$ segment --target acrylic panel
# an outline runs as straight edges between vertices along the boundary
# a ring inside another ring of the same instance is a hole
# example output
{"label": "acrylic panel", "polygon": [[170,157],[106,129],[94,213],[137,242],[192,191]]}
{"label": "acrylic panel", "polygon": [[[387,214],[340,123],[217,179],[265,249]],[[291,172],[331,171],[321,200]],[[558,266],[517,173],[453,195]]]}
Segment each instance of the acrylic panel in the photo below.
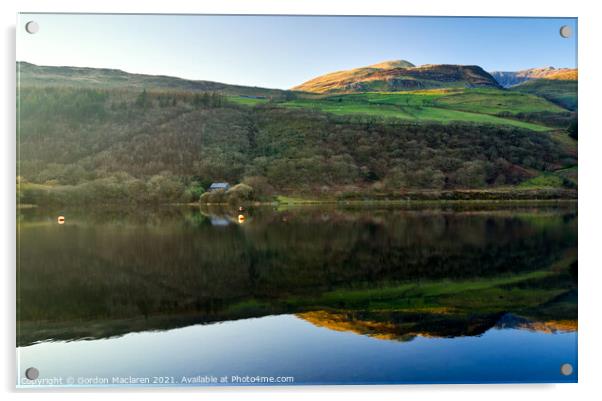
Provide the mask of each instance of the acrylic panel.
{"label": "acrylic panel", "polygon": [[342,384],[525,383],[577,382],[577,138],[577,18],[557,18],[64,14],[20,14],[17,25],[17,386],[22,388],[76,386],[206,386]]}

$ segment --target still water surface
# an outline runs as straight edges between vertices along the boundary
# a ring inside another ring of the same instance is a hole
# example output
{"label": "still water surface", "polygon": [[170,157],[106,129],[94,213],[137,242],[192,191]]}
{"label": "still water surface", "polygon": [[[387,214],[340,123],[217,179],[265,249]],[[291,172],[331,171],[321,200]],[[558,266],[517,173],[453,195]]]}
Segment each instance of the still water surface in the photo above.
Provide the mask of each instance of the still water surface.
{"label": "still water surface", "polygon": [[[129,211],[23,210],[19,212],[18,376],[20,385],[188,385],[226,376],[229,384],[250,384],[244,380],[283,380],[295,384],[538,382],[573,382],[577,380],[577,214],[573,204],[532,206],[407,207],[306,207],[289,209],[259,208],[244,211],[245,219],[240,223],[237,212],[219,208],[173,208]],[[22,373],[32,365],[41,372],[37,382],[29,382]],[[570,376],[561,375],[560,366],[570,362],[575,368]],[[66,224],[56,224],[57,214],[66,215]]]}

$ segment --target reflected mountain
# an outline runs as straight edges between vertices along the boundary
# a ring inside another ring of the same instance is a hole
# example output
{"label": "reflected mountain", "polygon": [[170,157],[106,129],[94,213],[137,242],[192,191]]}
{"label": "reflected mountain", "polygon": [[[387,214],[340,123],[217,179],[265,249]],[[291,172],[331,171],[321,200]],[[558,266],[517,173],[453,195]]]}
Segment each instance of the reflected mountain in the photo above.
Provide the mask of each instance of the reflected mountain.
{"label": "reflected mountain", "polygon": [[[502,329],[517,329],[551,333],[577,331],[577,320],[539,322],[531,321],[525,318],[508,313],[501,316],[498,314],[473,316],[459,315],[427,315],[409,316],[405,314],[387,313],[387,319],[382,320],[383,316],[350,312],[334,313],[323,311],[317,311],[297,314],[297,316],[317,326],[337,331],[345,331],[385,340],[408,341],[412,340],[416,337],[439,338],[448,338],[468,336],[478,336],[493,328]],[[363,320],[373,318],[381,320]],[[509,324],[510,319],[514,324]]]}

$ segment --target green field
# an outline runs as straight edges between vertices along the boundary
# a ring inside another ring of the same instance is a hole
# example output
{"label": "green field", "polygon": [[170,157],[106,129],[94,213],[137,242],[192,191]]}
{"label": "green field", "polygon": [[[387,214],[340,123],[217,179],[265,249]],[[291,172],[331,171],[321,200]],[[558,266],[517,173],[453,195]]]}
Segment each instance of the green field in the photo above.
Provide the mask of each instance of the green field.
{"label": "green field", "polygon": [[577,167],[569,167],[550,172],[546,172],[525,181],[518,185],[519,188],[530,188],[534,189],[553,188],[572,186],[576,187],[578,183],[577,174]]}
{"label": "green field", "polygon": [[[445,89],[443,90],[432,90],[405,92],[379,93],[371,93],[351,95],[347,95],[344,100],[365,102],[382,105],[393,105],[403,107],[430,107],[441,108],[493,115],[503,112],[513,114],[531,112],[564,112],[562,108],[548,101],[537,96],[495,89]],[[336,101],[342,96],[334,96],[326,99]]]}
{"label": "green field", "polygon": [[579,167],[576,166],[562,169],[555,171],[555,175],[556,174],[572,182],[576,185],[578,185],[578,168]]}
{"label": "green field", "polygon": [[[487,124],[506,125],[538,131],[550,131],[549,127],[542,124],[523,121],[511,117],[520,113],[563,113],[567,111],[542,98],[533,95],[494,89],[445,89],[443,90],[433,90],[398,92],[380,92],[326,96],[314,96],[302,95],[295,99],[286,101],[280,101],[275,104],[285,107],[310,108],[338,115],[360,115],[384,118],[394,118],[411,121],[452,122],[467,122]],[[254,105],[267,102],[267,99],[255,99],[240,97],[230,97],[229,99],[238,104]],[[501,118],[500,113],[506,115]]]}
{"label": "green field", "polygon": [[260,104],[266,103],[270,99],[264,98],[251,97],[239,96],[227,96],[227,100],[233,103],[238,104],[249,106],[254,106]]}
{"label": "green field", "polygon": [[565,110],[558,106],[544,99],[533,95],[493,89],[472,89],[448,93],[436,98],[436,105],[449,108],[487,114],[496,114],[502,112],[512,113],[510,114],[541,112],[564,112]]}
{"label": "green field", "polygon": [[368,102],[343,102],[339,103],[321,100],[316,101],[310,100],[296,100],[288,102],[282,104],[287,107],[297,107],[317,109],[321,111],[338,115],[363,115],[387,118],[395,118],[412,121],[437,122],[447,123],[454,122],[467,122],[487,124],[505,125],[528,129],[536,131],[547,131],[551,129],[546,126],[484,114],[474,113],[432,106],[403,106],[372,104]]}

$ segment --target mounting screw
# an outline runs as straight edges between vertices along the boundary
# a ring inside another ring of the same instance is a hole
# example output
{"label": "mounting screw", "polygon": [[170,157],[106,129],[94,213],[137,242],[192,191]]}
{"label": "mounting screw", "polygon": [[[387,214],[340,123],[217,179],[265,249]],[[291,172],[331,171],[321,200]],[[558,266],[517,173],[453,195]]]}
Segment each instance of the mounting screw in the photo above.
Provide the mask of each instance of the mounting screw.
{"label": "mounting screw", "polygon": [[573,372],[573,367],[570,363],[566,363],[561,366],[561,372],[564,376],[568,376],[572,374]]}
{"label": "mounting screw", "polygon": [[39,371],[38,369],[34,367],[31,367],[25,370],[25,374],[26,378],[30,380],[34,380],[38,378],[39,376]]}
{"label": "mounting screw", "polygon": [[572,35],[572,31],[571,27],[567,25],[562,25],[559,31],[561,37],[564,38],[568,38]]}
{"label": "mounting screw", "polygon": [[39,30],[39,25],[37,22],[33,21],[30,21],[26,23],[25,28],[26,32],[33,34],[37,33]]}

